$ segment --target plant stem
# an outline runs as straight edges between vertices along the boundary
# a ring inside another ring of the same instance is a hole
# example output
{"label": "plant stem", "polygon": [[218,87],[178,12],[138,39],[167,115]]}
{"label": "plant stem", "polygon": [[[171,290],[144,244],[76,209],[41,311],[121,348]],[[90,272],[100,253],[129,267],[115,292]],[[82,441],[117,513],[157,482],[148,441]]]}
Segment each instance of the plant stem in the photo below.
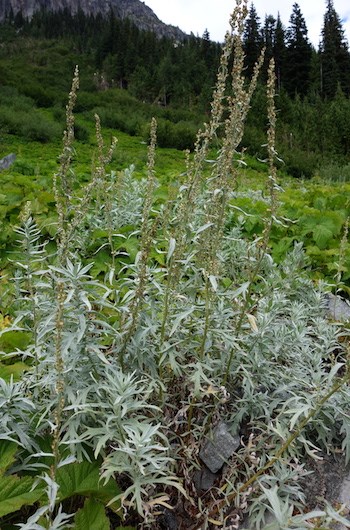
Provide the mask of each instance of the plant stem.
{"label": "plant stem", "polygon": [[64,383],[63,379],[64,363],[62,355],[62,342],[64,302],[65,296],[64,289],[64,285],[62,282],[58,282],[57,287],[57,297],[56,326],[55,352],[56,358],[55,362],[56,380],[55,390],[57,398],[57,402],[55,410],[54,423],[55,426],[53,435],[52,446],[52,450],[54,457],[54,462],[51,468],[51,477],[54,481],[59,461],[59,447],[60,429],[64,404]]}
{"label": "plant stem", "polygon": [[210,294],[209,280],[207,276],[206,275],[205,290],[205,318],[204,327],[199,354],[199,357],[202,361],[204,356],[205,350],[205,345],[207,338],[209,328],[210,318],[210,298],[211,298]]}

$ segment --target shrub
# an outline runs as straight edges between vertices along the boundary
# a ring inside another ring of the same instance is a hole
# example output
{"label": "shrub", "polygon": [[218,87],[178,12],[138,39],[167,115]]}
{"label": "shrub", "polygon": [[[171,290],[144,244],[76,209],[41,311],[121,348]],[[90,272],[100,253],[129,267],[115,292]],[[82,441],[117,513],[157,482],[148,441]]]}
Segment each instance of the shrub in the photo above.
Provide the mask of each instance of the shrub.
{"label": "shrub", "polygon": [[77,122],[75,125],[74,133],[77,140],[83,142],[88,142],[90,138],[90,132],[88,128],[82,123]]}
{"label": "shrub", "polygon": [[322,179],[327,181],[346,182],[350,182],[350,164],[343,165],[335,163],[329,164],[325,163],[319,167],[317,173]]}
{"label": "shrub", "polygon": [[55,105],[52,110],[54,120],[61,123],[64,123],[65,117],[65,111],[63,107],[64,106],[59,106]]}
{"label": "shrub", "polygon": [[[179,122],[174,124],[168,120],[160,119],[158,121],[157,136],[157,142],[160,147],[167,147],[182,150],[189,149],[193,149],[194,143],[196,136],[196,128],[194,124],[190,122]],[[143,126],[143,137],[146,138],[149,134],[149,125]]]}
{"label": "shrub", "polygon": [[19,173],[23,175],[31,176],[35,175],[35,169],[34,165],[29,162],[22,160],[16,159],[16,160],[12,166],[12,170]]}
{"label": "shrub", "polygon": [[280,154],[285,164],[285,171],[290,175],[296,178],[304,178],[308,179],[313,177],[319,165],[319,156],[313,153],[308,153],[295,148],[289,151],[284,151]]}
{"label": "shrub", "polygon": [[34,102],[32,98],[19,94],[17,89],[13,87],[8,86],[4,86],[0,87],[0,102],[2,106],[10,107],[15,109],[19,111],[27,112],[33,109],[34,105]]}
{"label": "shrub", "polygon": [[0,125],[6,132],[44,143],[58,139],[62,133],[61,127],[56,123],[48,119],[43,115],[34,109],[27,112],[10,107],[0,109]]}
{"label": "shrub", "polygon": [[242,140],[241,147],[246,148],[250,154],[259,158],[263,158],[266,154],[263,147],[266,143],[266,138],[262,130],[256,127],[252,126],[247,126],[245,129],[244,135]]}
{"label": "shrub", "polygon": [[39,114],[36,113],[22,118],[20,133],[24,138],[28,138],[32,140],[37,141],[44,143],[50,142],[58,139],[62,134],[62,129],[57,123],[50,121]]}
{"label": "shrub", "polygon": [[136,112],[132,115],[128,113],[124,113],[120,110],[102,107],[96,107],[93,111],[94,114],[98,114],[101,120],[102,125],[106,127],[124,132],[130,135],[130,136],[134,136],[140,133],[141,125],[145,119]]}
{"label": "shrub", "polygon": [[54,105],[60,97],[52,90],[45,88],[38,82],[34,80],[30,82],[26,80],[22,85],[21,90],[24,95],[30,97],[40,107],[50,107]]}
{"label": "shrub", "polygon": [[90,111],[100,103],[100,99],[98,94],[93,92],[91,93],[82,91],[79,95],[79,99],[77,102],[75,110],[78,113],[88,111]]}
{"label": "shrub", "polygon": [[21,111],[17,111],[12,108],[0,108],[0,124],[2,129],[11,134],[16,134],[20,135],[22,128],[22,122],[27,119],[28,113]]}

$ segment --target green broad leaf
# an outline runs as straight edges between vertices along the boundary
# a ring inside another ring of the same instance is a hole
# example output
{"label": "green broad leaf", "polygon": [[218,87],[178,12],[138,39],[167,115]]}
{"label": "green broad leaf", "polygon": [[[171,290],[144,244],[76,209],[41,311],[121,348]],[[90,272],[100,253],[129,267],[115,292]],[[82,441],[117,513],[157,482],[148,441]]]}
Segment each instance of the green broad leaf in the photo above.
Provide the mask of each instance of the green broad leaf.
{"label": "green broad leaf", "polygon": [[[106,505],[114,498],[120,494],[121,490],[115,481],[111,479],[105,484],[100,481],[100,470],[98,462],[91,462],[84,461],[84,462],[65,465],[57,470],[56,480],[59,485],[59,491],[58,493],[60,502],[74,495],[91,496],[99,500]],[[108,507],[117,512],[120,508],[120,502],[114,502]]]}
{"label": "green broad leaf", "polygon": [[122,250],[126,251],[129,256],[130,260],[133,262],[135,261],[137,253],[138,253],[140,244],[138,239],[134,237],[130,237],[130,238],[126,240],[122,240],[119,244],[116,244],[115,248],[118,250]]}
{"label": "green broad leaf", "polygon": [[14,381],[16,381],[20,380],[22,375],[24,371],[28,370],[28,365],[22,362],[18,362],[13,364],[7,365],[0,363],[0,377],[7,381],[9,381],[12,375]]}
{"label": "green broad leaf", "polygon": [[108,238],[109,234],[107,230],[97,229],[95,229],[92,234],[92,237],[93,239]]}
{"label": "green broad leaf", "polygon": [[41,191],[40,194],[39,199],[42,204],[55,204],[56,200],[54,194],[54,193],[46,191]]}
{"label": "green broad leaf", "polygon": [[222,277],[221,280],[221,282],[224,288],[229,288],[232,284],[233,283],[231,279],[231,278],[226,277]]}
{"label": "green broad leaf", "polygon": [[163,254],[161,254],[155,250],[152,250],[150,253],[151,258],[160,265],[163,266],[165,266],[166,262],[165,255]]}
{"label": "green broad leaf", "polygon": [[324,255],[324,251],[320,250],[319,246],[313,245],[312,246],[308,246],[306,247],[306,251],[307,255],[315,259],[318,259]]}
{"label": "green broad leaf", "polygon": [[10,467],[15,460],[15,455],[19,446],[14,442],[7,440],[0,440],[0,475],[3,475],[6,470]]}
{"label": "green broad leaf", "polygon": [[44,226],[41,226],[41,229],[46,232],[52,237],[54,237],[57,233],[57,226],[58,224],[57,219],[58,218],[54,217],[49,216],[51,217],[46,217],[44,222]]}
{"label": "green broad leaf", "polygon": [[47,206],[48,205],[43,203],[37,198],[33,198],[35,199],[31,200],[31,210],[32,214],[36,214],[37,215],[43,213],[47,213],[49,210]]}
{"label": "green broad leaf", "polygon": [[327,206],[327,201],[325,197],[317,197],[314,202],[313,206],[317,209],[321,211],[322,211],[326,210]]}
{"label": "green broad leaf", "polygon": [[7,353],[15,351],[18,349],[21,350],[25,350],[27,347],[31,339],[31,333],[23,331],[13,330],[15,331],[7,331],[1,335],[0,340],[0,349]]}
{"label": "green broad leaf", "polygon": [[320,249],[324,249],[329,241],[333,236],[333,232],[326,226],[322,224],[317,225],[313,230],[313,238],[316,243],[320,248]]}
{"label": "green broad leaf", "polygon": [[95,262],[91,270],[92,275],[96,278],[97,277],[102,273],[105,274],[109,269],[109,264],[108,262],[104,263],[100,262]]}
{"label": "green broad leaf", "polygon": [[278,257],[283,256],[291,249],[295,240],[295,237],[284,237],[279,239],[277,243],[273,245],[273,253],[274,257]]}
{"label": "green broad leaf", "polygon": [[325,215],[323,215],[317,210],[306,206],[304,207],[305,213],[300,217],[299,222],[300,226],[304,234],[312,232],[315,227],[322,223],[326,221]]}
{"label": "green broad leaf", "polygon": [[132,225],[132,224],[130,225],[125,225],[121,227],[118,228],[118,232],[121,234],[127,234],[135,231],[136,229],[136,225]]}
{"label": "green broad leaf", "polygon": [[75,523],[74,530],[110,530],[110,524],[105,512],[104,506],[100,502],[93,498],[86,500],[83,508],[78,511],[75,516]]}
{"label": "green broad leaf", "polygon": [[0,517],[2,517],[18,510],[24,505],[32,504],[39,500],[43,494],[44,490],[38,488],[31,491],[34,484],[34,479],[31,477],[19,477],[14,475],[0,477]]}

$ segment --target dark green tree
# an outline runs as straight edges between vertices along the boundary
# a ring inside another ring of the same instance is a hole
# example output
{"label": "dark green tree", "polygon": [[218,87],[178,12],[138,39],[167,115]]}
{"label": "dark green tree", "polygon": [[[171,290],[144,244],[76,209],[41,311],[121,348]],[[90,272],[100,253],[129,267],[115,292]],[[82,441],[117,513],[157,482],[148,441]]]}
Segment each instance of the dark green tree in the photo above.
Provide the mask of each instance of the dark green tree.
{"label": "dark green tree", "polygon": [[255,8],[254,4],[251,4],[248,15],[247,19],[246,19],[243,37],[243,44],[244,52],[246,57],[245,59],[247,70],[247,75],[250,76],[253,70],[262,48],[262,41],[260,19]]}
{"label": "dark green tree", "polygon": [[263,72],[265,82],[267,78],[267,73],[270,61],[273,57],[275,34],[276,19],[271,15],[266,15],[265,17],[264,24],[261,31],[262,38],[262,42],[265,49],[264,63]]}
{"label": "dark green tree", "polygon": [[321,34],[320,53],[320,64],[321,90],[324,97],[329,98],[333,98],[337,92],[338,84],[345,94],[349,96],[350,88],[350,56],[347,42],[344,35],[344,32],[340,18],[334,8],[333,0],[327,0],[326,5],[326,12],[324,16],[324,22]]}
{"label": "dark green tree", "polygon": [[276,22],[274,39],[273,46],[273,54],[275,61],[275,68],[276,76],[277,90],[280,92],[282,85],[284,81],[284,76],[286,61],[286,52],[285,33],[285,29],[281,20],[279,12],[278,14]]}
{"label": "dark green tree", "polygon": [[15,16],[14,19],[14,24],[17,29],[19,29],[23,27],[25,23],[25,20],[21,11],[18,11]]}
{"label": "dark green tree", "polygon": [[312,51],[312,47],[308,38],[308,32],[305,20],[297,3],[294,3],[292,12],[286,34],[286,67],[284,85],[291,96],[293,96],[297,93],[303,96],[307,94],[310,83],[310,78]]}

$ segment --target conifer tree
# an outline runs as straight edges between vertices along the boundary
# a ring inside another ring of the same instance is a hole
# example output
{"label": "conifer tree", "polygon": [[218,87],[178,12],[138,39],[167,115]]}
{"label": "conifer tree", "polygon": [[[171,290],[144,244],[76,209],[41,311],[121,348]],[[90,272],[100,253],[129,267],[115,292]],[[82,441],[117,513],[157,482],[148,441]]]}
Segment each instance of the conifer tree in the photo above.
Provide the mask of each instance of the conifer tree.
{"label": "conifer tree", "polygon": [[289,94],[293,96],[298,93],[302,96],[306,95],[308,91],[310,80],[311,63],[312,53],[312,47],[308,38],[308,32],[305,20],[297,3],[294,3],[292,12],[286,34],[286,76],[284,84]]}
{"label": "conifer tree", "polygon": [[285,30],[285,29],[278,12],[276,23],[273,47],[273,54],[275,62],[275,66],[277,85],[277,90],[280,91],[284,80],[284,75],[286,56]]}
{"label": "conifer tree", "polygon": [[273,57],[274,49],[275,34],[276,20],[272,15],[266,15],[265,18],[264,25],[261,31],[262,41],[263,45],[265,48],[264,66],[263,71],[265,80],[267,80],[268,74],[268,69],[270,62]]}
{"label": "conifer tree", "polygon": [[247,75],[251,76],[255,64],[259,57],[262,46],[262,41],[260,19],[255,8],[254,4],[251,4],[245,24],[243,39],[244,43],[244,51],[246,58]]}
{"label": "conifer tree", "polygon": [[326,5],[326,11],[324,17],[324,23],[321,34],[320,53],[321,69],[320,67],[321,85],[321,90],[324,97],[328,98],[332,98],[336,95],[338,84],[345,94],[349,96],[350,88],[350,56],[347,42],[345,38],[341,20],[334,7],[333,0],[327,0]]}

